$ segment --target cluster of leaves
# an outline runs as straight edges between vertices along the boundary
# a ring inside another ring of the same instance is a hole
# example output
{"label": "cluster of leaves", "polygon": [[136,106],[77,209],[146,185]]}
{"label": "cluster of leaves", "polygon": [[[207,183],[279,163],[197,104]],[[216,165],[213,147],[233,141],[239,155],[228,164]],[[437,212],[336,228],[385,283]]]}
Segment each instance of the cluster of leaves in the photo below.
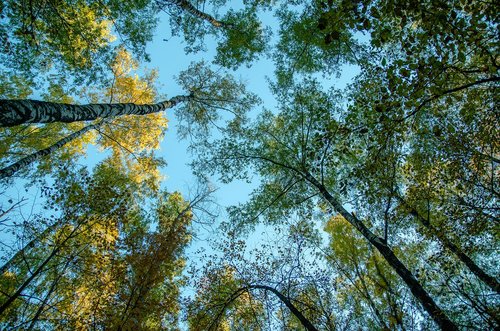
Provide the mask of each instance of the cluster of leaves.
{"label": "cluster of leaves", "polygon": [[[3,273],[1,282],[2,328],[30,327],[49,328],[64,325],[68,328],[116,328],[156,330],[165,325],[175,326],[177,320],[179,288],[182,284],[181,272],[184,266],[183,250],[190,240],[190,227],[192,216],[189,203],[185,201],[179,193],[166,193],[148,194],[147,203],[131,173],[124,173],[107,163],[101,163],[90,176],[84,169],[74,172],[68,169],[61,169],[58,184],[44,190],[51,212],[59,210],[60,217],[53,214],[49,224],[40,234],[24,238],[33,242],[24,248],[21,255],[17,254]],[[20,288],[23,296],[9,305],[4,304],[17,293],[18,297]],[[36,217],[31,222],[39,222],[40,218]]]}
{"label": "cluster of leaves", "polygon": [[1,18],[0,31],[3,46],[0,54],[2,63],[9,72],[13,72],[34,83],[43,82],[41,78],[53,71],[60,73],[70,73],[78,81],[95,81],[105,70],[106,60],[111,58],[113,49],[112,43],[116,38],[111,32],[118,33],[123,42],[140,57],[144,58],[145,43],[152,39],[152,30],[156,24],[155,12],[150,1],[130,1],[125,4],[119,1],[71,1],[3,1],[0,11]]}

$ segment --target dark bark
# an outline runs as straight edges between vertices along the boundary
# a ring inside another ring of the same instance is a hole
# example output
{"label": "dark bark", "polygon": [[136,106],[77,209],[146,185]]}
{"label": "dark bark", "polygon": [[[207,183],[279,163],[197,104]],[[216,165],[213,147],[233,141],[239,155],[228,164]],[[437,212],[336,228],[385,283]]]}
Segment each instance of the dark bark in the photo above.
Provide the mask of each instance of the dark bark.
{"label": "dark bark", "polygon": [[458,330],[458,327],[450,320],[413,275],[386,244],[383,239],[378,237],[367,228],[364,223],[355,216],[347,211],[328,191],[317,179],[307,172],[303,173],[306,180],[319,190],[324,199],[328,201],[335,211],[339,213],[365,237],[381,254],[388,263],[407,285],[412,293],[422,305],[425,310],[442,330]]}
{"label": "dark bark", "polygon": [[310,321],[297,309],[289,299],[274,288],[269,286],[263,285],[258,285],[254,284],[247,287],[249,289],[261,289],[272,292],[274,294],[283,302],[295,317],[297,317],[306,330],[311,331],[318,331]]}
{"label": "dark bark", "polygon": [[31,275],[28,279],[24,281],[22,285],[18,288],[16,292],[10,296],[9,297],[0,307],[0,316],[4,313],[11,304],[20,296],[22,292],[33,280],[36,277],[40,274],[43,269],[52,259],[58,252],[60,249],[60,247],[58,247],[54,249],[51,253],[42,263]]}
{"label": "dark bark", "polygon": [[163,111],[173,107],[179,103],[189,101],[193,96],[177,96],[171,99],[154,104],[138,105],[131,103],[99,104],[92,104],[80,105],[48,102],[35,100],[22,100],[0,99],[0,127],[10,127],[22,124],[62,122],[69,123],[71,122],[95,120],[101,118],[107,118],[125,115],[144,115]]}
{"label": "dark bark", "polygon": [[14,294],[10,295],[6,301],[0,306],[0,317],[10,306],[22,293],[25,288],[30,285],[33,280],[42,272],[45,267],[58,253],[66,242],[73,237],[75,233],[79,227],[75,227],[69,235],[60,243],[54,248],[50,254],[31,274],[21,285]]}
{"label": "dark bark", "polygon": [[59,282],[59,281],[62,277],[72,261],[73,261],[73,258],[69,258],[65,264],[61,271],[57,276],[52,283],[50,288],[44,297],[44,298],[40,304],[27,330],[33,330],[50,298],[50,297],[55,290]]}
{"label": "dark bark", "polygon": [[4,265],[0,267],[0,275],[1,275],[9,269],[15,262],[19,260],[25,255],[26,251],[34,247],[37,242],[46,237],[51,232],[55,229],[60,225],[63,223],[59,221],[53,224],[45,229],[38,237],[32,240],[22,248],[15,253]]}
{"label": "dark bark", "polygon": [[449,239],[437,229],[425,218],[419,214],[417,210],[409,205],[405,200],[398,196],[397,198],[405,207],[409,209],[410,213],[440,241],[444,247],[451,251],[459,260],[467,266],[472,273],[477,276],[480,280],[486,284],[494,291],[498,294],[500,294],[500,285],[498,281],[493,277],[489,275],[481,268],[465,253],[456,245]]}

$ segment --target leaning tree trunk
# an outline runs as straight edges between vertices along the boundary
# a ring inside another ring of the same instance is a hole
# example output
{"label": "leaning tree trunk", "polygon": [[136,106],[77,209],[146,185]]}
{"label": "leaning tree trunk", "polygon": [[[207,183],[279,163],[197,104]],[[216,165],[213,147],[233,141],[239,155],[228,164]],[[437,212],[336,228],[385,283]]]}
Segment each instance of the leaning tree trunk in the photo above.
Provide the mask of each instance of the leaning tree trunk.
{"label": "leaning tree trunk", "polygon": [[399,196],[395,197],[401,202],[402,202],[405,207],[409,209],[410,213],[424,226],[428,229],[430,233],[434,235],[442,244],[446,248],[456,255],[457,258],[468,267],[471,272],[475,274],[478,278],[486,284],[494,291],[498,294],[500,294],[500,285],[498,281],[493,277],[488,274],[475,263],[471,258],[449,239],[438,231],[428,220],[418,213],[416,209],[407,204],[404,199]]}
{"label": "leaning tree trunk", "polygon": [[96,129],[104,123],[102,122],[86,126],[81,129],[58,141],[52,145],[47,148],[43,149],[31,154],[4,168],[0,170],[0,179],[13,176],[16,172],[23,168],[28,166],[43,157],[52,153],[65,145],[70,142],[82,136],[87,132],[91,130]]}
{"label": "leaning tree trunk", "polygon": [[323,197],[328,201],[335,211],[339,213],[365,237],[381,254],[388,263],[407,285],[412,293],[420,302],[425,310],[438,325],[443,330],[458,330],[458,327],[452,322],[435,302],[410,271],[398,258],[382,238],[378,237],[365,226],[364,223],[355,216],[347,211],[330,193],[320,182],[309,173],[305,171],[304,175],[305,179],[318,189]]}
{"label": "leaning tree trunk", "polygon": [[0,99],[0,127],[10,127],[22,124],[36,123],[71,122],[95,120],[101,118],[107,118],[125,115],[144,115],[163,111],[173,107],[179,103],[188,101],[193,97],[190,95],[186,96],[177,96],[165,101],[154,104],[140,105],[129,103],[101,104],[92,104],[80,105],[48,102],[35,100],[22,100]]}
{"label": "leaning tree trunk", "polygon": [[39,275],[47,264],[51,261],[53,257],[57,254],[61,247],[54,248],[50,255],[46,258],[38,268],[34,270],[30,277],[26,280],[23,283],[17,290],[14,294],[10,295],[6,301],[0,306],[0,317],[4,313],[13,302],[20,296],[22,292],[33,280],[35,278]]}
{"label": "leaning tree trunk", "polygon": [[7,295],[8,299],[0,306],[0,317],[7,310],[14,301],[20,297],[25,288],[29,286],[36,277],[42,273],[49,262],[59,253],[66,243],[69,240],[73,238],[79,229],[82,224],[81,222],[72,230],[70,234],[54,247],[48,257],[35,269],[31,271],[31,275],[19,286],[15,293],[11,295]]}
{"label": "leaning tree trunk", "polygon": [[33,330],[46,306],[48,301],[49,301],[50,297],[55,290],[60,280],[63,276],[66,270],[69,266],[72,261],[73,263],[73,258],[69,258],[63,267],[61,271],[54,280],[53,280],[50,288],[45,295],[29,325],[27,329],[28,331]]}

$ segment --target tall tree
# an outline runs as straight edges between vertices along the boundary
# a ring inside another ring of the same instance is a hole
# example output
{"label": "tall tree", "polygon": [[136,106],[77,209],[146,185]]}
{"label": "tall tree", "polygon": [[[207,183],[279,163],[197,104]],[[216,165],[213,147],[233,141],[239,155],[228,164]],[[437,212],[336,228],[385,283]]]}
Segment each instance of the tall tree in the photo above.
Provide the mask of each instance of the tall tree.
{"label": "tall tree", "polygon": [[[218,18],[201,11],[189,1],[181,0],[163,0],[159,1],[161,8],[169,14],[172,31],[172,35],[182,35],[186,42],[185,50],[189,53],[203,51],[207,48],[205,41],[208,37],[214,37],[217,42],[216,50],[215,63],[228,68],[236,69],[243,64],[250,65],[269,49],[271,32],[260,20],[258,16],[260,4],[250,3],[246,4],[240,9],[227,8],[227,1],[208,1],[203,3],[214,12],[225,11],[224,15]],[[182,12],[191,14],[187,16]]]}
{"label": "tall tree", "polygon": [[[236,81],[228,74],[222,75],[215,72],[201,62],[192,65],[179,75],[178,81],[189,93],[188,95],[180,96],[154,104],[139,105],[132,103],[108,103],[81,105],[49,102],[33,100],[10,100],[6,99],[0,100],[1,113],[0,122],[2,127],[6,127],[29,123],[75,122],[130,115],[143,115],[161,112],[183,102],[188,104],[179,109],[186,112],[183,117],[187,117],[197,123],[206,125],[222,116],[216,113],[217,110],[225,110],[234,114],[237,121],[241,121],[246,111],[257,102],[255,96],[245,91],[244,84]],[[113,88],[109,93],[113,96]],[[127,90],[121,90],[122,95]]]}
{"label": "tall tree", "polygon": [[41,123],[64,122],[68,123],[80,121],[86,121],[126,115],[145,115],[160,112],[173,107],[179,103],[190,100],[191,96],[176,96],[170,100],[166,100],[155,104],[145,105],[138,105],[130,103],[116,104],[98,104],[76,105],[64,104],[33,100],[2,100],[0,103],[2,110],[2,115],[1,122],[3,127],[13,126],[28,123]]}
{"label": "tall tree", "polygon": [[[167,125],[167,120],[163,114],[153,114],[140,119],[125,118],[112,123],[110,118],[85,125],[74,124],[70,125],[52,124],[43,126],[35,125],[29,126],[25,125],[18,129],[2,129],[1,133],[10,146],[6,146],[1,155],[5,161],[16,158],[7,156],[28,153],[28,155],[14,162],[1,170],[2,178],[12,176],[12,174],[33,163],[40,160],[45,156],[51,155],[40,163],[38,169],[43,168],[50,170],[50,164],[55,164],[57,160],[73,158],[84,152],[86,143],[97,143],[103,148],[113,148],[115,156],[120,156],[120,150],[138,154],[158,148],[159,142],[162,138]],[[158,96],[154,83],[157,76],[155,71],[146,71],[140,78],[134,71],[138,69],[138,63],[122,48],[117,54],[110,67],[113,74],[113,80],[110,86],[102,90],[86,89],[82,92],[84,98],[113,101],[132,102],[139,104],[151,102]],[[52,92],[44,97],[49,100],[59,100],[65,102],[72,102],[71,98],[67,96],[61,86],[53,86]],[[150,129],[146,133],[139,136],[132,133],[146,126]],[[123,130],[117,130],[117,126],[131,128],[128,134],[120,134]],[[25,136],[13,135],[17,131],[26,132]],[[95,130],[106,137],[97,139]],[[103,126],[105,121],[107,125]]]}
{"label": "tall tree", "polygon": [[[109,180],[113,173],[109,167],[103,166],[96,170],[95,178],[90,178],[84,170],[72,172],[63,169],[59,178],[60,187],[45,187],[44,193],[48,200],[47,205],[52,209],[58,208],[63,212],[59,218],[51,217],[46,230],[37,238],[23,249],[22,254],[15,254],[13,258],[5,268],[7,273],[14,272],[21,283],[13,294],[5,292],[1,309],[2,315],[22,293],[37,287],[47,271],[59,265],[60,261],[68,258],[72,260],[79,255],[79,251],[90,243],[81,240],[88,235],[90,240],[94,234],[106,235],[107,230],[114,217],[119,218],[127,210],[122,207],[127,205],[133,209],[131,201],[126,202],[131,193],[130,180],[125,176],[114,176],[113,181]],[[41,219],[39,223],[47,223]],[[99,239],[106,239],[105,235]]]}
{"label": "tall tree", "polygon": [[[285,99],[280,114],[264,113],[255,124],[244,129],[231,131],[231,140],[218,141],[213,145],[214,155],[208,154],[200,164],[204,172],[218,170],[222,180],[227,181],[244,176],[246,167],[254,167],[263,178],[263,183],[256,196],[255,200],[246,205],[251,210],[241,214],[235,214],[241,217],[247,213],[259,213],[251,207],[270,209],[278,206],[282,203],[272,203],[293,191],[302,196],[302,200],[309,196],[319,195],[324,202],[332,209],[343,216],[370,244],[378,250],[394,271],[398,274],[427,312],[442,329],[457,328],[426,290],[388,244],[387,239],[378,235],[361,219],[347,210],[342,201],[342,192],[345,188],[341,181],[343,176],[355,167],[356,156],[349,153],[345,145],[346,141],[341,140],[342,125],[335,120],[335,99],[321,91],[317,83],[308,82],[298,86],[292,95],[288,95],[292,100]],[[269,206],[257,206],[262,201],[272,201]],[[342,161],[341,168],[335,165]],[[289,208],[295,208],[292,203]]]}
{"label": "tall tree", "polygon": [[[61,199],[66,188],[58,188],[54,204],[72,213],[22,225],[28,233],[40,232],[2,268],[0,307],[7,313],[2,326],[37,328],[49,316],[58,325],[107,328],[161,328],[161,318],[174,322],[177,317],[178,276],[183,264],[179,254],[190,236],[169,207],[185,210],[186,204],[177,194],[158,196],[161,161],[154,155],[167,123],[162,111],[172,105],[181,122],[180,137],[189,137],[192,149],[200,155],[194,166],[198,175],[219,174],[224,183],[237,179],[261,181],[246,203],[229,208],[230,231],[241,235],[258,222],[289,227],[292,217],[302,219],[294,234],[321,246],[321,240],[308,237],[313,223],[327,225],[331,242],[324,250],[328,272],[306,276],[312,258],[299,254],[283,263],[270,261],[271,248],[256,258],[276,267],[288,277],[272,279],[276,275],[255,261],[242,269],[233,267],[244,252],[236,238],[225,247],[226,259],[196,284],[202,285],[191,307],[191,328],[262,329],[264,321],[283,329],[316,328],[435,328],[498,329],[498,220],[500,139],[497,92],[500,80],[498,57],[498,14],[493,2],[471,1],[346,1],[340,0],[246,1],[236,9],[223,0],[202,1],[172,0],[123,2],[119,1],[53,1],[7,2],[0,5],[0,38],[5,46],[0,52],[0,122],[2,167],[21,159],[20,165],[49,152],[52,162],[39,162],[39,169],[53,169],[84,151],[88,142],[112,149],[103,178],[120,187],[119,173],[125,174],[129,187],[145,199],[126,193],[128,200],[141,202],[112,212],[85,203],[89,191],[122,201],[115,189],[90,179],[90,187],[75,180],[64,182],[84,196],[80,204],[73,194]],[[140,79],[129,74],[133,58],[124,56],[123,47],[147,61],[144,45],[151,38],[159,10],[168,12],[173,35],[184,35],[187,52],[206,50],[205,37],[216,38],[215,64],[235,70],[265,54],[273,61],[276,76],[270,86],[280,106],[247,122],[246,115],[258,100],[234,79],[202,63],[194,64],[176,79],[186,95],[171,99],[137,95],[137,91],[149,91]],[[348,64],[360,74],[343,91],[329,90],[329,79],[315,80],[310,77],[341,75]],[[76,105],[74,86],[90,81],[97,83],[93,89],[82,89],[88,105]],[[273,10],[274,40],[261,19],[261,10]],[[151,215],[167,215],[164,224],[150,220],[142,206],[159,201]],[[31,90],[46,86],[45,101],[29,100]],[[114,58],[113,75],[107,75],[102,69]],[[221,132],[216,141],[208,133],[215,128]],[[93,227],[78,226],[85,218]],[[116,31],[121,46],[112,42]],[[47,84],[35,84],[49,77]],[[427,313],[433,320],[424,322]]]}
{"label": "tall tree", "polygon": [[[97,121],[82,127],[78,124],[69,125],[69,135],[56,141],[57,130],[62,130],[61,134],[66,134],[65,127],[58,124],[52,124],[47,127],[33,128],[33,136],[27,134],[23,142],[14,142],[2,152],[6,155],[13,153],[25,153],[25,149],[31,150],[31,143],[38,150],[3,168],[0,173],[2,178],[11,176],[16,172],[47,155],[53,163],[62,152],[67,150],[72,157],[78,150],[72,150],[73,146],[84,148],[85,143],[95,142],[102,148],[110,148],[115,157],[127,159],[142,159],[145,166],[147,158],[141,154],[157,149],[167,126],[166,115],[161,112],[146,114],[140,116],[123,114],[113,117],[91,111],[88,115]],[[176,97],[159,104],[157,111],[167,107],[173,107],[179,103],[187,103],[178,110],[185,128],[182,133],[189,134],[197,131],[201,137],[208,134],[209,125],[214,125],[222,116],[221,111],[231,111],[235,122],[241,121],[256,98],[245,91],[242,84],[225,75],[216,74],[200,63],[194,65],[179,77],[180,82],[188,88],[196,90],[186,97]],[[150,109],[142,104],[153,102],[158,97],[155,87],[156,71],[151,71],[140,77],[131,70],[137,69],[138,64],[123,48],[118,54],[111,67],[114,79],[111,86],[101,90],[87,89],[82,92],[84,97],[92,101],[133,102],[130,106],[139,109]],[[48,112],[63,120],[57,107],[83,109],[90,110],[86,106],[59,104],[55,108],[53,103],[44,103]],[[7,139],[14,139],[18,136],[10,136],[12,130],[16,133],[15,129],[3,129]],[[113,109],[119,105],[111,103],[103,106]],[[46,147],[45,139],[55,141]],[[47,135],[43,142],[36,138]],[[68,112],[73,116],[78,116],[78,112]],[[99,135],[86,133],[93,130]],[[196,77],[203,77],[204,81],[198,81]],[[96,116],[105,116],[100,121]],[[13,102],[30,102],[17,100]],[[74,126],[78,129],[72,132]],[[44,147],[40,149],[41,141]],[[22,148],[15,148],[20,146],[27,145]]]}
{"label": "tall tree", "polygon": [[[202,196],[192,203],[185,201],[179,193],[155,195],[148,195],[156,201],[150,205],[153,211],[147,210],[144,197],[140,197],[141,187],[134,183],[133,176],[122,173],[111,164],[100,164],[92,177],[86,177],[84,170],[78,173],[64,172],[60,182],[66,189],[52,190],[50,198],[56,206],[62,210],[65,220],[56,224],[49,233],[25,250],[23,257],[10,264],[3,276],[12,275],[22,283],[12,295],[2,282],[4,296],[1,307],[3,326],[19,323],[34,325],[51,320],[54,327],[65,324],[77,328],[85,328],[95,325],[120,329],[138,328],[156,330],[167,320],[173,325],[177,324],[179,287],[181,283],[180,273],[184,265],[182,252],[190,239],[190,226],[194,204],[200,203]],[[32,296],[33,300],[19,302],[20,294]],[[21,271],[26,263],[34,263],[24,275]],[[52,244],[54,248],[47,257],[47,246]],[[60,238],[64,241],[53,242],[51,238]],[[20,312],[19,319],[11,318]],[[80,226],[72,227],[76,221]],[[18,305],[12,305],[17,299]]]}

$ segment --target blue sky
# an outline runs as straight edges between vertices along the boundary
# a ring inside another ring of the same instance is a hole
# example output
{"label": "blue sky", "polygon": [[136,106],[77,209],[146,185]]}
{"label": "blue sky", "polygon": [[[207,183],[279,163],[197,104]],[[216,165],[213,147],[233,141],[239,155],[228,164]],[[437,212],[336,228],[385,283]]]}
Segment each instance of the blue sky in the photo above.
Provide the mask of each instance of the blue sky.
{"label": "blue sky", "polygon": [[[174,77],[181,71],[187,68],[191,62],[203,60],[210,63],[215,55],[215,43],[207,39],[207,51],[196,54],[185,54],[183,40],[179,37],[171,37],[167,14],[163,14],[160,19],[160,23],[158,27],[153,41],[147,49],[151,57],[151,62],[145,65],[150,68],[157,68],[159,72],[160,93],[167,94],[168,98],[181,94],[187,94],[175,82]],[[187,165],[190,161],[190,157],[187,152],[188,142],[178,140],[176,129],[178,123],[173,111],[167,111],[166,115],[169,120],[169,127],[161,146],[159,154],[167,160],[168,164],[165,175],[167,178],[163,186],[169,190],[178,190],[182,191],[194,180],[190,169]],[[245,82],[246,88],[260,97],[263,101],[263,106],[272,111],[276,106],[276,102],[269,90],[266,77],[272,78],[274,67],[272,61],[268,59],[262,59],[252,64],[250,68],[243,66],[236,71],[229,71],[237,78]],[[218,195],[223,205],[229,205],[240,201],[244,201],[250,191],[247,185],[239,185],[231,184],[223,186],[218,185],[219,189]],[[344,87],[357,72],[356,67],[346,67],[341,78],[333,80],[323,79],[325,85],[330,86]],[[268,22],[273,19],[267,11],[262,16],[263,22]],[[252,111],[257,112],[263,107],[258,106]]]}

